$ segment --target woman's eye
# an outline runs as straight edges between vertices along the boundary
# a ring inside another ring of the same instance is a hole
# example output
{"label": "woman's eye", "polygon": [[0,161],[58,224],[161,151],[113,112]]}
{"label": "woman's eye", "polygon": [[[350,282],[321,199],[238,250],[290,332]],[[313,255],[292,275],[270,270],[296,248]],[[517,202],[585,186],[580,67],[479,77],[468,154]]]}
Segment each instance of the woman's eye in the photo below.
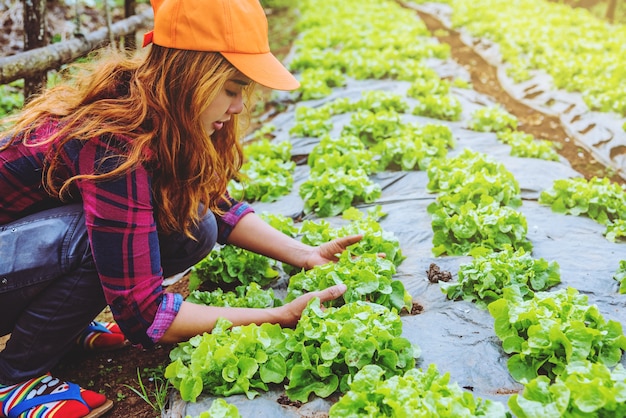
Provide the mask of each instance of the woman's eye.
{"label": "woman's eye", "polygon": [[227,96],[232,97],[236,97],[238,93],[231,90],[225,90],[227,95]]}

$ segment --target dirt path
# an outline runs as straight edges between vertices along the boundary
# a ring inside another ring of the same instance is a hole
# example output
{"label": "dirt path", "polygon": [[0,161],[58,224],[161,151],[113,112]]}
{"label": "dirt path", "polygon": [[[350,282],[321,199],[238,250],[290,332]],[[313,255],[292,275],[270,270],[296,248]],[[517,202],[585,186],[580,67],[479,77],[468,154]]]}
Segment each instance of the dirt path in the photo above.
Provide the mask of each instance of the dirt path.
{"label": "dirt path", "polygon": [[[436,34],[439,41],[450,45],[452,58],[460,64],[470,73],[473,87],[477,92],[488,95],[503,106],[506,110],[517,117],[520,123],[518,129],[532,135],[537,139],[543,139],[552,141],[560,145],[559,153],[568,160],[572,167],[588,179],[594,176],[601,177],[607,176],[607,168],[582,147],[570,140],[558,117],[544,114],[520,102],[508,94],[500,85],[497,75],[497,69],[486,61],[470,47],[463,43],[458,32],[447,28],[435,17],[417,10],[418,15],[425,23],[431,33]],[[614,175],[611,180],[620,184],[626,183],[621,177]]]}

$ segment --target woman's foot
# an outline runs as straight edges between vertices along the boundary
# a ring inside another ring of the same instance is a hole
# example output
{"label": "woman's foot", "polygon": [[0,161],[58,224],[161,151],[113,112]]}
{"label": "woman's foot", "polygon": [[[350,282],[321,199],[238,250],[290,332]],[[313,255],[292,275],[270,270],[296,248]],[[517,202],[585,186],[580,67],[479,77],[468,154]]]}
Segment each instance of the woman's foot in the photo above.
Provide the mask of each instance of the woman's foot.
{"label": "woman's foot", "polygon": [[84,349],[94,351],[107,351],[122,348],[128,345],[128,343],[125,337],[116,323],[104,323],[93,321],[82,333],[77,340],[77,344]]}
{"label": "woman's foot", "polygon": [[0,385],[0,416],[13,418],[29,416],[43,418],[92,418],[99,417],[112,408],[114,402],[107,400],[104,395],[91,391],[83,389],[72,383],[66,383],[47,374],[15,385],[5,386]]}

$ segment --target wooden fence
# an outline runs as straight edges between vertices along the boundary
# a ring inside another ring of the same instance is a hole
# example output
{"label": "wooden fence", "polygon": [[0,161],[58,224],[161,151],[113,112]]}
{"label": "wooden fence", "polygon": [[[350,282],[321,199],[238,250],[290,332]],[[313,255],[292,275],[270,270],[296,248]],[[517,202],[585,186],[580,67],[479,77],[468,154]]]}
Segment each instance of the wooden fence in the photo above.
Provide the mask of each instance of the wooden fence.
{"label": "wooden fence", "polygon": [[40,10],[28,10],[26,3],[30,3],[31,9],[34,2],[25,1],[25,46],[28,50],[17,54],[5,57],[0,57],[0,85],[9,83],[19,79],[24,79],[24,95],[25,101],[45,87],[47,79],[46,75],[49,70],[58,69],[63,65],[69,63],[86,54],[115,40],[124,39],[124,48],[135,48],[135,38],[137,30],[150,24],[153,18],[152,7],[139,14],[134,13],[135,4],[134,0],[126,0],[125,7],[126,18],[95,31],[74,38],[66,41],[48,45],[41,45],[41,33],[46,34],[45,14]]}

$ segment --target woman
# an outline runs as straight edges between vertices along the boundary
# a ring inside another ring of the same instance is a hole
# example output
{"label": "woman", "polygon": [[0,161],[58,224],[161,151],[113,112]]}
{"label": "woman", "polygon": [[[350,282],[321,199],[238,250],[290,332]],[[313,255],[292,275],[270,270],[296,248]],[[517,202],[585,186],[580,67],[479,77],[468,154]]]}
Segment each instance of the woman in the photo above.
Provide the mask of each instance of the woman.
{"label": "woman", "polygon": [[153,44],[144,58],[126,58],[108,50],[88,71],[75,73],[72,81],[54,88],[27,105],[0,145],[0,335],[12,334],[4,351],[0,352],[0,416],[17,416],[31,412],[32,416],[82,417],[103,415],[113,404],[102,395],[56,379],[48,373],[107,303],[123,334],[133,343],[149,348],[157,342],[176,343],[212,329],[218,317],[225,317],[235,325],[269,322],[289,326],[295,325],[308,301],[317,296],[323,302],[340,296],[345,290],[344,284],[305,295],[282,307],[267,309],[225,308],[202,306],[184,302],[181,295],[162,291],[162,278],[182,272],[205,257],[217,242],[232,244],[305,269],[336,260],[336,255],[362,237],[356,236],[341,238],[317,247],[309,247],[275,230],[261,220],[246,203],[234,201],[226,193],[227,182],[236,177],[242,162],[242,148],[237,139],[238,118],[255,83],[276,89],[289,90],[299,87],[297,81],[270,52],[267,37],[267,20],[257,0],[154,0],[155,28],[145,39]]}

